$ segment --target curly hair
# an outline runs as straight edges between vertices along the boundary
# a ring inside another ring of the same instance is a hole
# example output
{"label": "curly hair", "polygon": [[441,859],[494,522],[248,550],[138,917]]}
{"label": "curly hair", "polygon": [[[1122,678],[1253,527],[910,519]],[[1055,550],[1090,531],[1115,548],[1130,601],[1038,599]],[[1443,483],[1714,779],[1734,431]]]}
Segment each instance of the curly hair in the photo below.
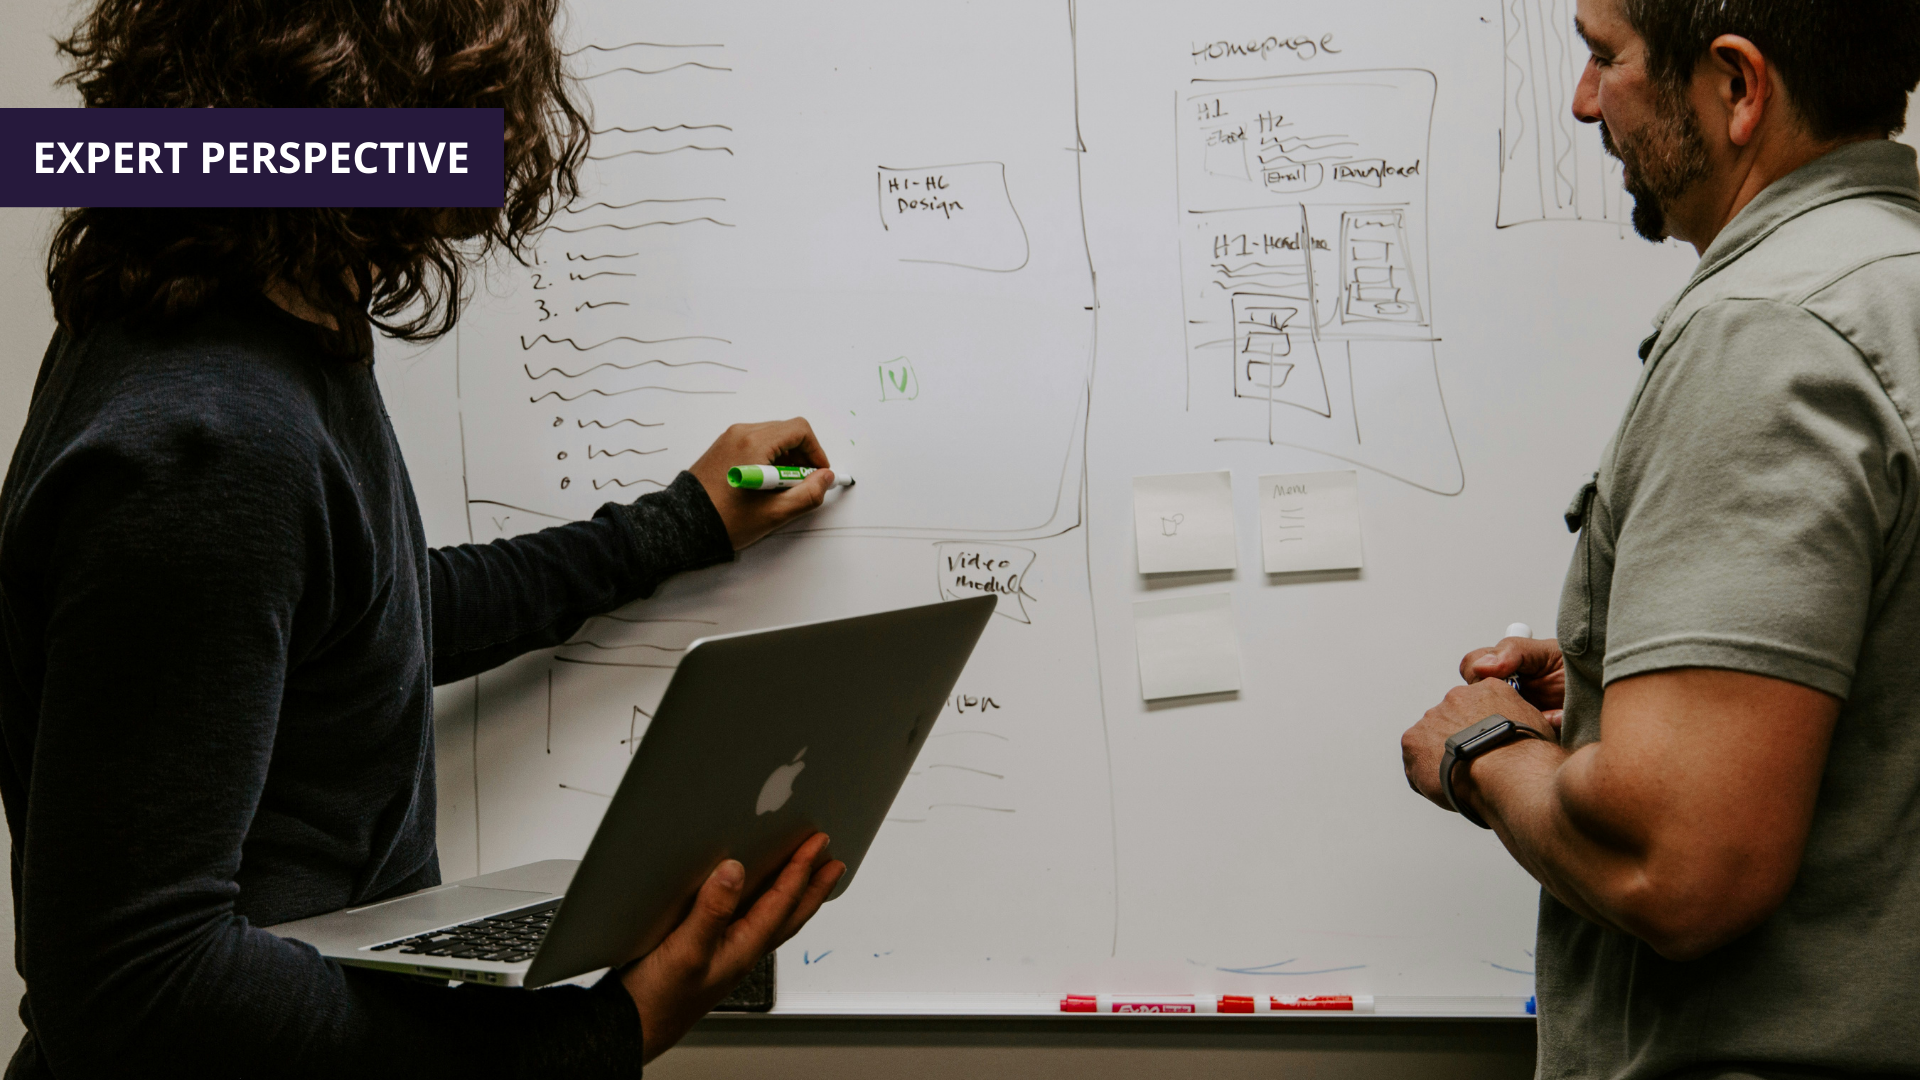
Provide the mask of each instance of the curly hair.
{"label": "curly hair", "polygon": [[335,320],[342,333],[364,342],[368,322],[392,336],[423,342],[449,333],[458,318],[467,274],[493,249],[524,258],[530,235],[579,192],[577,171],[587,155],[588,123],[573,101],[552,26],[559,0],[99,0],[70,35],[56,44],[75,64],[61,82],[75,86],[87,107],[499,107],[504,111],[506,194],[501,209],[371,208],[69,209],[49,245],[47,277],[57,321],[70,334],[114,317],[158,327],[184,320],[226,292],[280,283]]}

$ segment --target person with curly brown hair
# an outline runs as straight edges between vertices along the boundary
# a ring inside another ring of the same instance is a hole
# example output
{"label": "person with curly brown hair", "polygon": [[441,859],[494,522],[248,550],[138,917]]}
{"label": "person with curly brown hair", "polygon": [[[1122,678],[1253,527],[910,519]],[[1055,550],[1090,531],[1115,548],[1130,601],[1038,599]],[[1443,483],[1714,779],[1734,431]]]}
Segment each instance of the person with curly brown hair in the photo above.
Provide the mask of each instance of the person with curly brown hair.
{"label": "person with curly brown hair", "polygon": [[[716,868],[684,924],[653,953],[589,989],[453,989],[341,966],[260,928],[437,884],[432,688],[566,640],[590,616],[649,595],[671,574],[718,562],[820,503],[833,474],[806,421],[736,426],[666,489],[569,525],[490,544],[431,550],[373,372],[373,330],[418,342],[448,333],[459,315],[464,277],[491,251],[524,252],[533,233],[574,195],[588,137],[551,34],[557,0],[100,0],[61,47],[76,65],[69,77],[89,107],[501,107],[505,117],[506,202],[500,210],[348,209],[68,210],[51,245],[47,275],[58,322],[0,498],[0,786],[10,831],[24,1038],[6,1077],[383,1075],[638,1076],[762,956],[806,922],[844,871],[815,836],[750,912],[735,912],[745,884],[738,862]],[[724,483],[727,464],[779,460],[822,467],[806,485],[777,495],[738,494]]]}

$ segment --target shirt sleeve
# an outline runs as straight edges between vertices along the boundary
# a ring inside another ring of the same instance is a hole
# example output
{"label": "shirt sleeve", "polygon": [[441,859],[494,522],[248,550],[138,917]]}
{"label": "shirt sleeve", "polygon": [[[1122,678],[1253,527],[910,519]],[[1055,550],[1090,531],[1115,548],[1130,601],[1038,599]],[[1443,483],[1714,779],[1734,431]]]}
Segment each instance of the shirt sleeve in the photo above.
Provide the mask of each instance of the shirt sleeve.
{"label": "shirt sleeve", "polygon": [[1610,506],[1618,522],[1604,673],[1607,682],[1658,670],[1693,666],[1741,671],[1799,683],[1844,699],[1886,565],[1889,542],[1902,521],[1905,480],[1894,461],[1911,459],[1911,436],[1865,358],[1840,334],[1801,307],[1765,300],[1724,300],[1700,309],[1657,364],[1620,439]]}
{"label": "shirt sleeve", "polygon": [[434,682],[441,685],[488,670],[524,653],[562,644],[589,618],[650,595],[671,575],[730,560],[734,553],[723,522],[697,478],[683,471],[669,487],[626,505],[607,503],[593,518],[487,544],[435,549],[430,555]]}
{"label": "shirt sleeve", "polygon": [[35,496],[51,532],[45,560],[48,629],[26,806],[18,884],[18,962],[27,983],[33,1053],[53,1075],[337,1076],[639,1076],[642,1051],[637,1013],[620,987],[519,992],[451,989],[343,967],[249,923],[236,909],[242,844],[262,797],[292,657],[326,644],[306,615],[326,603],[328,522],[320,473],[324,448],[302,440],[298,425],[238,421],[232,431],[215,415],[195,429],[163,433],[139,454],[83,445],[50,471]]}

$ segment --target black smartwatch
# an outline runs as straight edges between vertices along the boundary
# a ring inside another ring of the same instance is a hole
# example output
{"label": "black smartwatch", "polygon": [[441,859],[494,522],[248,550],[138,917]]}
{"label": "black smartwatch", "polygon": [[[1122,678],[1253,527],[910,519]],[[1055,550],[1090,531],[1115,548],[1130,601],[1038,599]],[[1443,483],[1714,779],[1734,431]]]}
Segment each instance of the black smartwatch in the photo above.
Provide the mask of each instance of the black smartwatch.
{"label": "black smartwatch", "polygon": [[1483,829],[1490,829],[1489,825],[1454,795],[1453,778],[1456,765],[1470,761],[1494,749],[1523,738],[1535,738],[1550,741],[1545,734],[1533,728],[1518,724],[1501,715],[1494,714],[1450,736],[1445,743],[1445,751],[1440,766],[1440,785],[1451,807],[1467,820]]}

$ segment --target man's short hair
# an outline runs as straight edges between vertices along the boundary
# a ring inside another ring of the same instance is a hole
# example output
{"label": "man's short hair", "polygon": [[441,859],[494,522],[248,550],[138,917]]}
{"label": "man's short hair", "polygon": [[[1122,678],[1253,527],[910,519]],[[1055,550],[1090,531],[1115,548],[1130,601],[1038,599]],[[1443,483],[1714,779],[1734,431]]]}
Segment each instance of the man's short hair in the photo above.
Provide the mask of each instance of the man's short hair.
{"label": "man's short hair", "polygon": [[1920,80],[1920,4],[1912,0],[1624,0],[1628,21],[1647,43],[1649,72],[1655,80],[1673,87],[1690,79],[1715,38],[1726,33],[1748,38],[1775,67],[1793,104],[1814,138],[1896,134],[1904,127],[1908,94]]}

